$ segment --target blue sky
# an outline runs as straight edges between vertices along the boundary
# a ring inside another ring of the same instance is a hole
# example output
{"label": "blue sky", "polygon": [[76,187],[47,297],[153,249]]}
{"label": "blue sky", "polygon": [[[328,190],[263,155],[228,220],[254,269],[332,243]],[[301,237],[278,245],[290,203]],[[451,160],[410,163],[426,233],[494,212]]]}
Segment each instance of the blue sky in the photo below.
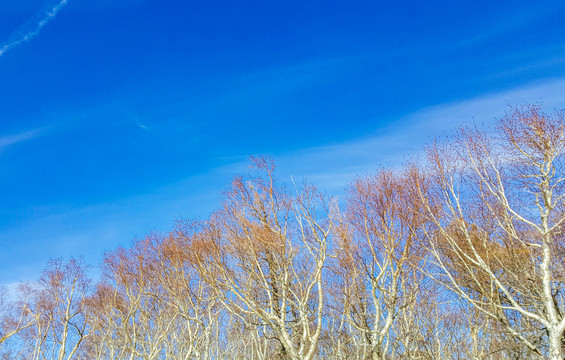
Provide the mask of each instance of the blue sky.
{"label": "blue sky", "polygon": [[34,0],[1,0],[0,5],[0,241],[0,283],[9,284],[37,278],[49,258],[82,255],[95,266],[104,251],[126,244],[150,231],[167,231],[178,217],[206,216],[218,203],[219,193],[235,174],[246,173],[248,155],[269,153],[279,162],[281,180],[305,177],[338,196],[353,176],[370,172],[380,165],[396,166],[435,136],[444,135],[457,125],[474,121],[487,124],[504,114],[506,106],[543,101],[545,109],[565,108],[565,4],[561,1],[338,1]]}

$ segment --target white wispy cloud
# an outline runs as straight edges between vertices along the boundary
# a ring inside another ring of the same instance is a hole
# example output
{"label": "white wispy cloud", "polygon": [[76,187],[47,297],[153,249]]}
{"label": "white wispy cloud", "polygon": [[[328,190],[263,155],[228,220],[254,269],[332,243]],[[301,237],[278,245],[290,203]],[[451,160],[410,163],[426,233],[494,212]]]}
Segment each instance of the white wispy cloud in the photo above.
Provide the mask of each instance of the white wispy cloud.
{"label": "white wispy cloud", "polygon": [[141,122],[138,116],[134,115],[133,113],[126,109],[122,107],[120,107],[120,110],[130,119],[134,122],[137,127],[146,132],[149,132],[149,126],[146,125]]}
{"label": "white wispy cloud", "polygon": [[6,147],[39,137],[44,135],[47,129],[45,126],[40,128],[34,129],[27,131],[22,132],[15,134],[4,135],[0,135],[0,150]]}
{"label": "white wispy cloud", "polygon": [[61,0],[35,15],[33,19],[25,23],[16,31],[3,43],[0,46],[0,56],[1,56],[11,49],[25,42],[29,41],[38,35],[42,28],[57,15],[58,12],[67,4],[68,0]]}
{"label": "white wispy cloud", "polygon": [[375,115],[376,125],[382,120],[389,120],[389,125],[378,129],[364,137],[336,144],[309,148],[285,154],[274,155],[282,171],[281,178],[289,179],[289,171],[293,173],[295,178],[306,177],[311,181],[330,192],[339,192],[356,176],[374,172],[380,167],[393,167],[400,166],[412,156],[422,152],[425,144],[438,137],[449,135],[460,126],[473,123],[488,128],[495,124],[497,118],[503,117],[509,106],[518,106],[534,103],[541,103],[545,111],[550,112],[554,109],[565,109],[565,77],[545,82],[527,85],[523,87],[480,96],[455,102],[424,108],[396,119],[380,119]]}

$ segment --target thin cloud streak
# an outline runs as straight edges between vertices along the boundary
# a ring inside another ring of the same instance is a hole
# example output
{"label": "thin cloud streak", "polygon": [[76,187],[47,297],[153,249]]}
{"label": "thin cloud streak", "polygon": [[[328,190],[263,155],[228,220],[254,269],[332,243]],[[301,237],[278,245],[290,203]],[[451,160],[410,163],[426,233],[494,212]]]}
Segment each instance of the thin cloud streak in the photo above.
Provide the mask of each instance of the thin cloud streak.
{"label": "thin cloud streak", "polygon": [[46,11],[39,14],[32,20],[26,23],[18,30],[12,34],[4,44],[0,46],[0,56],[1,56],[11,49],[23,43],[31,40],[38,35],[41,30],[49,21],[53,19],[62,8],[67,4],[68,0],[62,0],[50,7]]}
{"label": "thin cloud streak", "polygon": [[16,134],[0,136],[0,150],[6,147],[39,137],[44,135],[46,128],[42,127],[43,128],[39,128],[23,132]]}
{"label": "thin cloud streak", "polygon": [[[287,172],[292,171],[295,179],[305,177],[323,189],[335,193],[341,192],[354,177],[375,171],[380,167],[396,167],[423,152],[423,146],[435,138],[453,135],[454,130],[461,126],[477,124],[489,129],[496,123],[495,119],[503,117],[509,106],[519,106],[532,103],[541,103],[546,112],[550,112],[554,109],[565,109],[565,77],[550,81],[454,102],[421,109],[391,122],[388,126],[362,138],[332,145],[309,148],[275,157],[279,166]],[[290,174],[283,174],[283,178],[290,178]]]}

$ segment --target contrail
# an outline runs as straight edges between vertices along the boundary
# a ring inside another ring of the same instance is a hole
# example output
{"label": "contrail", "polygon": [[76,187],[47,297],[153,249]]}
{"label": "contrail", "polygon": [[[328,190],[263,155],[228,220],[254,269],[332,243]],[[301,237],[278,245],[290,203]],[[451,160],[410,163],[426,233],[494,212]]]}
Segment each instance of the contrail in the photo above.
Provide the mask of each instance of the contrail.
{"label": "contrail", "polygon": [[61,9],[67,4],[68,0],[60,0],[59,2],[34,16],[34,18],[23,25],[15,32],[0,46],[0,57],[9,50],[25,42],[29,41],[39,34],[41,30],[50,20],[54,18]]}
{"label": "contrail", "polygon": [[46,128],[39,128],[28,131],[22,132],[17,134],[0,136],[0,150],[11,145],[18,144],[18,143],[33,139],[44,135]]}

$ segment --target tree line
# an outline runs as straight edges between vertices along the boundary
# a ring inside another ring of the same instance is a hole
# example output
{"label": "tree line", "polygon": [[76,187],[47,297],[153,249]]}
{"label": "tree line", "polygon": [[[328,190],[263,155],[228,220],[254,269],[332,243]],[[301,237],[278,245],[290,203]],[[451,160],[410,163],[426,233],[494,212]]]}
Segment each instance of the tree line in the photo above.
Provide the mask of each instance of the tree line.
{"label": "tree line", "polygon": [[250,175],[235,178],[223,195],[219,208],[206,219],[180,221],[169,234],[151,235],[107,253],[102,260],[102,276],[95,282],[87,277],[87,266],[79,259],[51,260],[38,281],[19,285],[16,298],[0,295],[0,355],[2,359],[175,359],[552,359],[563,359],[565,347],[565,270],[564,261],[565,179],[563,155],[565,148],[565,112],[546,113],[537,105],[511,108],[492,131],[475,128],[461,128],[454,137],[427,145],[425,154],[396,169],[381,169],[371,175],[358,177],[351,182],[344,200],[338,202],[307,182],[288,186],[277,181],[275,165],[269,157],[252,158]]}

